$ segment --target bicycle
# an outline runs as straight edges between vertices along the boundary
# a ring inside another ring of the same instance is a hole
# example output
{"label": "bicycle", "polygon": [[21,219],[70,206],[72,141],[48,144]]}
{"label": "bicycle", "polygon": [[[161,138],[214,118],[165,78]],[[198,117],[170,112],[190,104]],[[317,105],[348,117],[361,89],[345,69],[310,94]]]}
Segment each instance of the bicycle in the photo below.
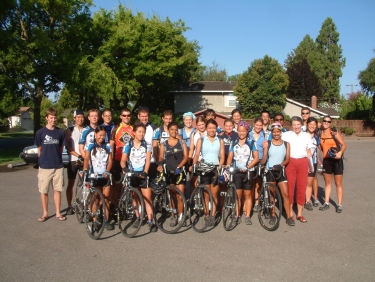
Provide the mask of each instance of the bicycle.
{"label": "bicycle", "polygon": [[200,180],[201,176],[212,171],[217,168],[212,164],[207,164],[202,161],[194,165],[193,172],[198,174],[197,180],[198,185],[191,194],[189,202],[189,211],[190,223],[192,227],[195,231],[200,233],[204,232],[213,220],[212,207],[213,209],[213,197],[211,192],[207,186],[203,184],[200,184]]}
{"label": "bicycle", "polygon": [[83,175],[82,177],[79,175],[83,173],[83,171],[78,171],[77,174],[78,180],[75,186],[77,187],[75,196],[73,200],[72,206],[74,211],[76,215],[76,217],[79,223],[83,223],[84,221],[84,203],[83,190],[85,186]]}
{"label": "bicycle", "polygon": [[258,213],[258,218],[260,223],[263,228],[269,231],[273,231],[277,229],[279,225],[282,214],[282,199],[279,190],[276,186],[272,184],[267,182],[266,176],[269,170],[265,166],[262,176],[263,181],[262,183],[261,190],[259,194],[259,203],[260,209]]}
{"label": "bicycle", "polygon": [[[155,222],[159,229],[163,232],[169,234],[173,234],[179,231],[182,226],[186,224],[187,206],[187,202],[185,197],[183,193],[176,186],[172,185],[166,185],[166,178],[170,177],[170,174],[175,172],[166,172],[166,167],[164,164],[164,170],[159,174],[158,178],[153,181],[151,185],[152,190],[156,195],[153,202],[154,208],[154,216]],[[182,178],[182,173],[180,173],[180,178]],[[182,211],[179,215],[179,210]],[[181,201],[182,203],[182,209],[181,206]]]}
{"label": "bicycle", "polygon": [[[95,240],[99,239],[102,234],[104,230],[106,219],[106,211],[105,200],[103,195],[99,189],[95,188],[95,180],[109,178],[107,183],[112,184],[112,178],[110,173],[104,174],[91,173],[84,176],[84,182],[82,192],[82,197],[84,204],[84,214],[83,216],[86,227],[86,230],[90,237]],[[89,182],[86,181],[89,180]]]}
{"label": "bicycle", "polygon": [[143,217],[145,212],[144,199],[139,189],[131,186],[131,177],[139,177],[139,173],[129,171],[121,175],[121,179],[116,183],[120,184],[121,182],[123,188],[119,202],[117,213],[117,217],[118,225],[120,230],[123,235],[130,238],[135,236],[138,232],[142,225]]}
{"label": "bicycle", "polygon": [[227,188],[227,192],[221,192],[219,195],[224,196],[223,215],[223,225],[225,230],[228,231],[232,230],[236,225],[236,216],[237,196],[236,187],[234,183],[233,182],[233,175],[240,170],[234,167],[231,167],[228,169],[229,173]]}

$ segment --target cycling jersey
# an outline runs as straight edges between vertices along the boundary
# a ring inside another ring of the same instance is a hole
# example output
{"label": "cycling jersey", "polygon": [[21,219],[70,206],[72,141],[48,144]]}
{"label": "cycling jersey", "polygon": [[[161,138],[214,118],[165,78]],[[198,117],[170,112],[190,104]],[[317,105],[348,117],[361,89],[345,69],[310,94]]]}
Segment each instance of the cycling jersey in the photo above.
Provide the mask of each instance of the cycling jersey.
{"label": "cycling jersey", "polygon": [[[243,145],[239,145],[239,139],[236,139],[232,144],[232,145],[229,150],[229,151],[233,153],[233,160],[234,166],[240,169],[246,170],[248,165],[251,161],[253,159],[253,155],[252,152],[258,150],[255,141],[249,140],[251,139],[246,139]],[[253,171],[255,167],[253,167],[249,170]]]}
{"label": "cycling jersey", "polygon": [[101,126],[103,126],[105,129],[106,133],[106,137],[107,139],[105,140],[111,140],[112,131],[115,127],[116,126],[112,123],[108,125],[107,125],[103,123]]}
{"label": "cycling jersey", "polygon": [[115,159],[116,161],[120,161],[122,156],[122,152],[125,145],[126,146],[131,139],[134,138],[134,134],[133,127],[129,125],[124,125],[123,123],[119,123],[121,124],[115,128],[112,132],[111,141],[112,139],[115,143]]}
{"label": "cycling jersey", "polygon": [[[95,129],[93,129],[90,125],[88,126],[82,130],[81,139],[80,137],[79,144],[85,145],[84,148],[86,151],[89,145],[94,143],[95,137]],[[109,141],[109,139],[107,139],[107,135],[106,134],[105,141],[107,144]]]}
{"label": "cycling jersey", "polygon": [[164,130],[164,126],[162,126],[157,128],[156,128],[154,132],[152,140],[158,140],[160,145],[162,143],[169,139],[169,132]]}
{"label": "cycling jersey", "polygon": [[190,134],[188,135],[186,134],[185,127],[183,128],[178,130],[178,133],[182,138],[185,142],[188,148],[190,147],[190,139],[191,133],[192,135],[195,131],[195,128],[192,128],[192,130]]}
{"label": "cycling jersey", "polygon": [[[90,152],[90,170],[92,173],[96,173],[101,174],[105,172],[107,167],[109,154],[111,153],[111,149],[109,144],[107,143],[102,143],[99,147],[95,144],[89,144],[86,150]],[[96,145],[96,154],[94,154],[94,149]]]}
{"label": "cycling jersey", "polygon": [[219,165],[220,143],[220,139],[216,136],[215,135],[214,140],[212,143],[210,140],[207,136],[202,137],[201,151],[202,157],[206,163],[211,163],[215,165]]}
{"label": "cycling jersey", "polygon": [[169,146],[168,140],[163,143],[164,147],[164,158],[166,162],[166,167],[167,171],[174,171],[184,158],[183,145],[184,140],[178,140],[177,144],[173,146]]}
{"label": "cycling jersey", "polygon": [[329,136],[323,138],[322,136],[321,139],[321,145],[323,150],[323,154],[324,158],[330,158],[330,155],[329,157],[328,152],[329,148],[333,147],[336,148],[338,147],[336,141],[332,135],[330,133]]}
{"label": "cycling jersey", "polygon": [[152,152],[152,148],[150,144],[149,144],[144,140],[142,140],[140,146],[139,144],[139,148],[136,148],[133,142],[129,142],[124,148],[122,152],[128,155],[128,165],[130,170],[132,170],[136,172],[140,172],[144,171],[144,169],[146,162],[146,156],[148,152]]}
{"label": "cycling jersey", "polygon": [[[194,150],[192,157],[193,159],[195,155],[195,151],[196,145],[198,140],[203,137],[207,135],[206,130],[202,136],[201,134],[198,130],[196,131],[190,135],[193,136]],[[202,159],[201,152],[200,153],[198,160],[199,162]]]}
{"label": "cycling jersey", "polygon": [[229,134],[228,135],[225,131],[224,134],[217,136],[221,139],[223,139],[225,148],[225,159],[227,159],[229,152],[230,147],[233,141],[237,139],[238,139],[238,133],[233,131]]}
{"label": "cycling jersey", "polygon": [[254,135],[254,131],[250,131],[249,134],[249,139],[255,141],[258,149],[259,159],[260,160],[262,159],[263,155],[263,148],[262,144],[264,140],[268,140],[264,138],[266,137],[265,136],[263,130],[259,132],[260,136],[256,141]]}

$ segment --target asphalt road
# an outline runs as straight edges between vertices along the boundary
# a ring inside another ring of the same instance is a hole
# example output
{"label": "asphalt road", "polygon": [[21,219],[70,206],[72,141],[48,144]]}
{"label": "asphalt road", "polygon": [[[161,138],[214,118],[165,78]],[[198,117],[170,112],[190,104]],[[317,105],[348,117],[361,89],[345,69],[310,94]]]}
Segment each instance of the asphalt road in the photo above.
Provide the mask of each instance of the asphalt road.
{"label": "asphalt road", "polygon": [[[375,142],[366,140],[348,140],[345,167],[343,213],[337,214],[333,206],[327,211],[323,212],[315,208],[313,212],[303,211],[308,223],[297,222],[295,227],[286,226],[284,219],[276,232],[265,231],[259,224],[256,214],[252,217],[253,225],[249,227],[243,223],[230,232],[224,231],[221,223],[210,232],[199,234],[190,229],[175,235],[168,235],[160,232],[149,234],[146,227],[141,227],[142,236],[132,239],[126,238],[116,230],[110,232],[104,231],[101,240],[95,241],[88,237],[83,224],[79,224],[74,216],[69,216],[67,221],[61,222],[53,217],[41,224],[36,219],[42,215],[37,184],[37,171],[30,166],[17,168],[11,170],[0,168],[0,225],[0,281],[97,281],[101,280],[120,281],[262,281],[270,280],[287,281],[375,281],[374,259],[375,255],[375,223],[371,210],[375,206],[374,193]],[[53,198],[50,191],[50,216],[54,214]],[[336,193],[333,189],[332,200],[336,201]],[[65,195],[61,207],[66,208]],[[322,179],[319,175],[320,186],[324,186]],[[319,192],[323,196],[323,188]]]}

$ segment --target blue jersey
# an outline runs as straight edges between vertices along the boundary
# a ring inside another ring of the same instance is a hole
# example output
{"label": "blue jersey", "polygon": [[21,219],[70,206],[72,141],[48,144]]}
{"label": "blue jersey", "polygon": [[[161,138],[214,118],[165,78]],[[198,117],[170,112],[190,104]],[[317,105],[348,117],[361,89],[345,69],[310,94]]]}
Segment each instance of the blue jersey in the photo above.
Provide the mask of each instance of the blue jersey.
{"label": "blue jersey", "polygon": [[[108,162],[109,154],[111,153],[111,149],[108,143],[102,143],[98,148],[97,144],[89,144],[86,150],[90,152],[90,171],[94,173],[103,174],[106,170]],[[94,147],[97,146],[95,154],[94,153]]]}
{"label": "blue jersey", "polygon": [[110,142],[108,141],[111,140],[112,129],[113,130],[115,126],[112,122],[110,125],[105,125],[104,123],[100,126],[103,126],[105,128],[106,134],[106,142]]}
{"label": "blue jersey", "polygon": [[164,130],[164,126],[162,126],[155,129],[153,135],[152,140],[158,140],[160,145],[162,143],[169,139],[169,132],[168,132]]}
{"label": "blue jersey", "polygon": [[185,128],[183,128],[178,130],[178,133],[182,138],[185,142],[189,150],[190,146],[190,141],[191,133],[192,135],[195,131],[195,128],[192,128],[192,130],[190,134],[188,136],[186,133]]}
{"label": "blue jersey", "polygon": [[269,142],[268,155],[267,165],[269,168],[273,168],[274,165],[279,165],[285,160],[286,152],[286,144],[283,140],[281,145],[276,145],[272,144],[272,139],[271,141],[267,141]]}
{"label": "blue jersey", "polygon": [[[81,139],[80,137],[79,144],[80,144],[86,145],[84,147],[84,150],[88,150],[86,149],[90,146],[88,145],[94,144],[95,138],[95,129],[93,129],[90,125],[88,126],[82,130]],[[107,135],[106,134],[105,141],[107,144],[109,141],[109,139],[107,139]]]}
{"label": "blue jersey", "polygon": [[249,134],[249,139],[255,141],[258,149],[259,159],[260,160],[262,159],[263,155],[263,148],[262,144],[266,139],[263,131],[260,131],[260,137],[256,141],[253,135],[254,133],[254,131],[250,131]]}
{"label": "blue jersey", "polygon": [[202,141],[201,148],[201,152],[203,160],[207,163],[211,163],[215,165],[219,165],[220,144],[220,140],[216,135],[213,142],[211,142],[207,136],[205,136],[201,139]]}
{"label": "blue jersey", "polygon": [[[242,146],[239,143],[239,139],[235,140],[232,144],[229,150],[229,151],[233,153],[233,160],[234,166],[240,169],[246,170],[249,163],[253,160],[253,156],[252,151],[257,151],[257,147],[255,141],[253,141],[247,138],[245,142]],[[254,168],[249,169],[254,171]]]}
{"label": "blue jersey", "polygon": [[51,130],[46,127],[43,127],[36,132],[35,139],[35,145],[42,148],[40,154],[38,161],[39,167],[43,169],[57,169],[63,167],[62,156],[62,152],[61,150],[63,146],[65,139],[65,134],[63,130],[57,127]]}
{"label": "blue jersey", "polygon": [[222,135],[218,135],[218,137],[224,141],[225,155],[225,159],[227,159],[229,152],[229,150],[231,146],[233,141],[237,139],[238,139],[238,133],[233,131],[228,136],[228,134],[224,132]]}

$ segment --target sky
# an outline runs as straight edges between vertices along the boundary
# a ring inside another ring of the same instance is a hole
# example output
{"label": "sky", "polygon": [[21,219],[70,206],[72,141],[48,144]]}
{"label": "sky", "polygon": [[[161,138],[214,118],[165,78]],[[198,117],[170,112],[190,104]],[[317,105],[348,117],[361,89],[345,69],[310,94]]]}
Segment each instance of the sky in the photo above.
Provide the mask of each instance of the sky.
{"label": "sky", "polygon": [[[173,21],[182,20],[190,29],[184,34],[188,40],[196,40],[202,48],[200,54],[201,65],[210,66],[214,61],[227,71],[228,75],[243,73],[254,60],[262,58],[267,55],[277,60],[283,65],[288,53],[292,52],[307,34],[315,40],[325,19],[331,16],[340,34],[339,43],[342,47],[346,63],[340,82],[342,95],[352,92],[351,84],[358,85],[353,87],[354,92],[360,90],[358,75],[359,71],[366,69],[371,58],[375,57],[375,0],[316,0],[312,1],[302,0],[265,0],[261,1],[249,0],[157,0],[134,0],[120,2],[134,12],[141,12],[147,16],[157,15],[162,19],[168,18]],[[92,0],[95,6],[91,9],[93,13],[100,8],[108,10],[116,10],[119,4],[119,0]]]}

